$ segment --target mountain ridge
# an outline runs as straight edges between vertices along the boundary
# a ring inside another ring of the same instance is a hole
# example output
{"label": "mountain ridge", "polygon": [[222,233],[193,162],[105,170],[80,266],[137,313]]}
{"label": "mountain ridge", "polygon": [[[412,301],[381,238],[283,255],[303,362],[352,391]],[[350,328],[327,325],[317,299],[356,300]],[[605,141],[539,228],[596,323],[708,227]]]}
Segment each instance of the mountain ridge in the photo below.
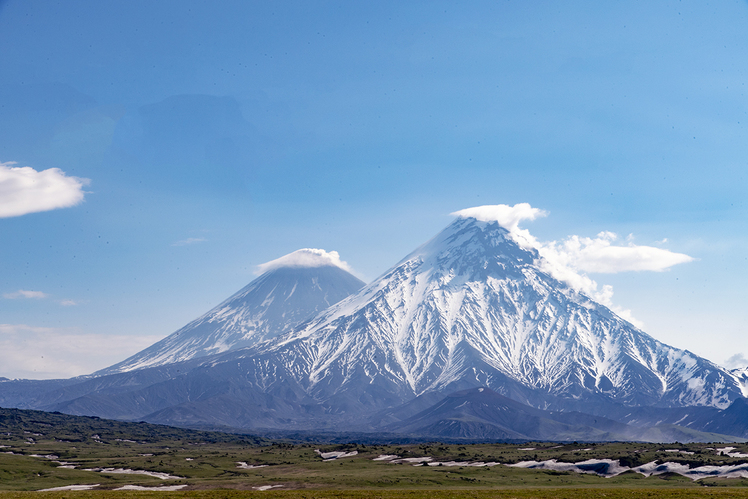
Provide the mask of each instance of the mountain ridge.
{"label": "mountain ridge", "polygon": [[99,375],[130,371],[154,366],[174,363],[254,345],[278,336],[324,309],[348,296],[364,286],[363,282],[345,270],[333,264],[316,265],[312,266],[285,266],[271,268],[227,299],[209,311],[153,345],[114,365],[93,373]]}

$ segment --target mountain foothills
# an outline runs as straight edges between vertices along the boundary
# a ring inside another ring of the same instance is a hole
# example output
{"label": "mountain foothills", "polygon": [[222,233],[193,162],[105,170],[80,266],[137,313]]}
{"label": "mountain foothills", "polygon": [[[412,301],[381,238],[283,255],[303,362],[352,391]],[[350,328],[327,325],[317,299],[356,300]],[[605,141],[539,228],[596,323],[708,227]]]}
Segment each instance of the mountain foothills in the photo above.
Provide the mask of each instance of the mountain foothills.
{"label": "mountain foothills", "polygon": [[90,376],[54,381],[0,380],[0,405],[129,420],[140,420],[188,427],[317,433],[350,432],[383,432],[424,438],[482,440],[522,439],[575,440],[723,441],[748,438],[748,377],[744,371],[728,371],[692,353],[662,344],[545,270],[540,254],[495,221],[463,216],[367,286],[348,273],[337,257],[315,249],[318,258],[283,257],[240,292],[170,336],[121,363]]}

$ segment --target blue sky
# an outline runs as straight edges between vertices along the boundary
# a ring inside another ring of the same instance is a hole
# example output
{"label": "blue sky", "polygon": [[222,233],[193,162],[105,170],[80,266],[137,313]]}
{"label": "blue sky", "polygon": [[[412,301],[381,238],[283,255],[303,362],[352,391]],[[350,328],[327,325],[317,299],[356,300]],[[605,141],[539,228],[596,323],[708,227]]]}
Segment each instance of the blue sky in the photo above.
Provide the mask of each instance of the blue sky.
{"label": "blue sky", "polygon": [[[627,310],[656,338],[726,365],[748,364],[746,336],[748,122],[748,3],[744,1],[704,2],[193,2],[6,1],[0,5],[0,161],[46,173],[49,182],[67,186],[73,197],[59,197],[59,208],[0,217],[0,377],[54,377],[86,373],[116,362],[181,327],[254,279],[256,266],[303,247],[335,250],[364,280],[370,281],[452,221],[451,212],[479,205],[528,203],[548,215],[521,223],[538,241],[563,243],[571,236],[594,239],[604,230],[619,235],[613,245],[657,247],[694,258],[661,271],[585,272],[590,279],[613,288],[612,305]],[[11,203],[14,187],[0,183],[0,202]]]}

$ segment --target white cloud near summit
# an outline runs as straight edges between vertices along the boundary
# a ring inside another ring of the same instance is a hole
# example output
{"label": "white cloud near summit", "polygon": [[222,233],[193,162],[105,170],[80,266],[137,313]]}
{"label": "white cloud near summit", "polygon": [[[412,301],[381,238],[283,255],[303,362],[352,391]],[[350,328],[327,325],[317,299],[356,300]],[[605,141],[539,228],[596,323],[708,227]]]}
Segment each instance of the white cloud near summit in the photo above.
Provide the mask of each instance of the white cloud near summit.
{"label": "white cloud near summit", "polygon": [[555,258],[572,267],[586,272],[597,273],[615,273],[629,271],[662,271],[674,265],[693,261],[693,258],[685,254],[672,252],[665,249],[649,246],[640,246],[630,243],[624,246],[613,244],[619,238],[614,232],[601,232],[594,238],[582,237],[574,235],[561,242],[554,241],[545,244],[544,253],[553,253]]}
{"label": "white cloud near summit", "polygon": [[0,162],[0,218],[5,218],[75,206],[84,200],[84,194],[83,187],[89,183],[89,179],[67,176],[62,170],[55,168],[39,171],[29,167],[15,167],[13,162]]}
{"label": "white cloud near summit", "polygon": [[490,205],[464,209],[451,214],[465,218],[475,218],[482,221],[496,221],[503,227],[507,229],[514,240],[523,247],[536,249],[542,258],[539,264],[543,270],[612,309],[619,315],[638,327],[642,327],[641,323],[632,316],[629,310],[624,310],[612,304],[613,287],[606,284],[599,288],[597,283],[585,273],[614,273],[632,271],[663,271],[677,264],[694,261],[689,255],[673,252],[659,247],[636,245],[630,241],[626,244],[617,244],[618,236],[612,232],[601,232],[594,238],[572,235],[561,241],[540,242],[527,229],[519,228],[519,223],[524,220],[531,220],[548,215],[546,211],[532,207],[527,203],[518,203],[513,206],[505,205]]}
{"label": "white cloud near summit", "polygon": [[328,252],[322,249],[308,248],[303,248],[271,261],[258,265],[256,274],[261,274],[278,268],[287,267],[311,267],[336,266],[349,272],[353,272],[347,262],[341,260],[338,252],[334,251]]}
{"label": "white cloud near summit", "polygon": [[464,218],[474,218],[480,221],[489,222],[497,221],[503,227],[512,232],[518,231],[518,224],[523,220],[533,220],[537,218],[547,216],[547,212],[538,208],[534,208],[528,203],[519,203],[512,206],[500,204],[498,205],[487,205],[465,209],[452,213],[452,215]]}

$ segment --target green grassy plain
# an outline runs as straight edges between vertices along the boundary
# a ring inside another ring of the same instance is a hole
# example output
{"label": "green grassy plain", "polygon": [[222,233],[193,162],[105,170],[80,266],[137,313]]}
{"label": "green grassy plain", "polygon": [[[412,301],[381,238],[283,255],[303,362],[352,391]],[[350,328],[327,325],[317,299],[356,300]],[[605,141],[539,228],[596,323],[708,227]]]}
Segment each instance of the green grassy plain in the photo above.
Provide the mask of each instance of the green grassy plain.
{"label": "green grassy plain", "polygon": [[670,488],[666,489],[590,488],[548,488],[540,489],[523,488],[519,489],[465,490],[424,489],[420,490],[355,490],[351,491],[333,490],[316,491],[302,490],[278,491],[244,491],[222,490],[166,492],[116,491],[54,492],[0,492],[2,499],[102,499],[110,497],[121,499],[145,499],[149,498],[176,499],[238,499],[253,498],[276,499],[600,499],[696,499],[705,498],[724,499],[733,498],[738,499],[748,497],[748,490],[727,488],[713,489],[692,489]]}
{"label": "green grassy plain", "polygon": [[[145,497],[203,498],[262,497],[305,499],[348,497],[355,498],[514,498],[578,497],[635,498],[748,497],[748,479],[709,478],[696,481],[674,474],[645,477],[632,471],[609,479],[590,474],[498,466],[486,467],[458,466],[417,466],[372,460],[383,453],[404,457],[431,457],[437,461],[516,463],[520,461],[554,459],[565,462],[578,462],[593,458],[620,459],[623,464],[634,466],[656,460],[695,465],[742,464],[748,460],[718,455],[710,444],[573,443],[565,444],[547,443],[451,445],[438,443],[405,445],[322,445],[271,442],[258,438],[213,432],[199,432],[140,423],[127,423],[30,411],[2,410],[0,416],[0,498],[30,497],[25,492],[77,484],[100,484],[95,491],[33,492],[32,497],[62,498]],[[163,479],[141,475],[112,474],[85,469],[119,468],[166,473],[177,478]],[[154,486],[187,484],[187,488],[177,492],[148,491],[111,491],[123,485]],[[357,451],[358,455],[325,462],[315,451]],[[748,444],[733,444],[739,452],[748,453]],[[275,490],[257,491],[253,487],[277,486]],[[237,463],[263,467],[242,470]],[[60,462],[71,463],[75,469],[60,467]]]}

